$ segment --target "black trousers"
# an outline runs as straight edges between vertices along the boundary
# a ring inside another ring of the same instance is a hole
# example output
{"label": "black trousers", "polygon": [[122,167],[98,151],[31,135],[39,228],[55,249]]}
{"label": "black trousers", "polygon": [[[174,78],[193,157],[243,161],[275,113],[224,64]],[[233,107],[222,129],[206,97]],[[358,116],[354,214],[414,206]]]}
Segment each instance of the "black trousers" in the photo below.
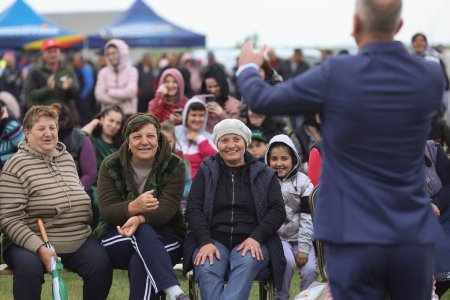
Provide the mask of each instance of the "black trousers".
{"label": "black trousers", "polygon": [[388,295],[390,300],[422,300],[431,298],[432,284],[432,277],[434,269],[434,245],[387,245],[353,244],[341,245],[326,243],[325,250],[325,256],[333,300],[383,300]]}
{"label": "black trousers", "polygon": [[120,269],[128,270],[128,274],[130,285],[130,294],[129,299],[157,299],[157,294],[159,294],[165,289],[175,285],[179,285],[178,280],[173,270],[173,266],[181,260],[182,250],[181,245],[173,238],[166,236],[161,236],[148,224],[141,224],[132,237],[124,237],[119,234],[115,228],[111,228],[107,234],[102,239],[101,243],[109,254],[114,267]]}
{"label": "black trousers", "polygon": [[[112,282],[112,266],[108,254],[102,246],[91,236],[76,252],[68,254],[58,254],[64,266],[77,273],[83,280],[83,299],[88,300],[99,300],[107,298]],[[41,296],[42,283],[44,282],[45,267],[36,254],[16,245],[9,246],[4,254],[4,258],[10,268],[12,268],[14,273],[13,288],[14,300],[39,300]]]}

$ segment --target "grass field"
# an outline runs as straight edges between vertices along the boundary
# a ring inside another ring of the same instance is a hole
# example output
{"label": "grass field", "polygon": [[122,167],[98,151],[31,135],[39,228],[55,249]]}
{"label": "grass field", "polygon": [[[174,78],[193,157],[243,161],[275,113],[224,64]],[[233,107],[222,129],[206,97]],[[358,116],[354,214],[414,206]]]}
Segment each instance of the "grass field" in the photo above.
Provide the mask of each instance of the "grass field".
{"label": "grass field", "polygon": [[[127,272],[120,270],[115,270],[114,273],[113,282],[108,299],[111,300],[123,300],[128,299],[129,288]],[[74,300],[82,299],[82,282],[78,275],[71,273],[63,273],[62,276],[67,287],[69,299]],[[0,276],[0,300],[13,300],[12,291],[12,276]],[[51,279],[50,275],[45,275],[45,283],[43,286],[41,296],[41,300],[51,300]],[[296,274],[292,283],[291,295],[292,297],[299,292],[299,281],[298,274]],[[182,277],[181,271],[175,271],[178,277],[182,288],[188,294],[188,280]],[[249,299],[255,300],[259,299],[258,294],[258,286],[254,285],[251,295]]]}
{"label": "grass field", "polygon": [[[128,282],[127,271],[115,270],[113,282],[108,299],[111,300],[123,300],[128,299],[129,287]],[[82,299],[82,281],[75,273],[64,273],[63,277],[68,289],[68,293],[69,299],[74,300]],[[0,300],[13,300],[12,291],[12,276],[0,276]],[[51,277],[46,274],[46,281],[43,286],[41,300],[51,300]],[[291,300],[299,291],[299,280],[298,273],[295,273],[291,287]],[[181,271],[176,271],[180,281],[182,289],[187,293],[188,291],[188,280],[182,277]],[[254,300],[258,300],[258,288],[255,284],[249,299]],[[450,292],[447,292],[440,300],[450,300]]]}

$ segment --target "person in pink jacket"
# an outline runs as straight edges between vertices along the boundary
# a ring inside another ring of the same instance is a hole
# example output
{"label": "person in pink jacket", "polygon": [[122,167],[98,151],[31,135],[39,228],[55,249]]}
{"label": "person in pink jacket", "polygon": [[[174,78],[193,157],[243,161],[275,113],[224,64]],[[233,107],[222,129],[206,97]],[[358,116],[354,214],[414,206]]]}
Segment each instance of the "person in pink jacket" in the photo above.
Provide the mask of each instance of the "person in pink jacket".
{"label": "person in pink jacket", "polygon": [[160,78],[158,88],[154,99],[149,102],[149,113],[155,116],[160,123],[167,121],[174,125],[178,125],[182,123],[182,111],[187,101],[184,95],[184,87],[185,83],[182,75],[176,68],[169,68],[163,72]]}
{"label": "person in pink jacket", "polygon": [[208,121],[206,126],[206,130],[211,133],[212,133],[214,125],[221,121],[228,118],[237,119],[240,117],[241,105],[241,101],[229,96],[229,87],[226,75],[220,67],[214,66],[210,66],[205,75],[202,84],[202,94],[214,94],[214,101],[206,103],[208,115]]}
{"label": "person in pink jacket", "polygon": [[183,124],[175,127],[175,132],[179,147],[183,154],[184,158],[189,160],[191,167],[191,178],[194,179],[196,173],[203,159],[209,156],[215,155],[217,153],[217,149],[213,142],[212,135],[204,129],[207,123],[208,115],[205,103],[199,97],[194,97],[186,103],[183,112]]}
{"label": "person in pink jacket", "polygon": [[138,70],[129,62],[129,47],[124,41],[117,39],[112,39],[105,44],[105,54],[107,59],[107,63],[106,67],[102,68],[98,74],[96,87],[95,88],[95,95],[97,103],[101,105],[101,110],[117,105],[121,108],[125,115],[131,115],[137,112]]}

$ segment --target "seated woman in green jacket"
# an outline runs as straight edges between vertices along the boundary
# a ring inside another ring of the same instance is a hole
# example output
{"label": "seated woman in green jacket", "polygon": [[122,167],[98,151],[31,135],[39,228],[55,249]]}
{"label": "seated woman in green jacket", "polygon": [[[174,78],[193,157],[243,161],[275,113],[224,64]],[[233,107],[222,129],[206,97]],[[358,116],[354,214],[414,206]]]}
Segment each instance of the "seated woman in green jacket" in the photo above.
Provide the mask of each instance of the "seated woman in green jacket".
{"label": "seated woman in green jacket", "polygon": [[130,285],[130,299],[143,299],[154,298],[160,291],[164,291],[171,300],[188,299],[181,289],[172,267],[180,261],[182,253],[181,243],[185,234],[185,229],[179,206],[179,202],[183,194],[185,175],[185,164],[177,155],[172,153],[170,144],[164,134],[160,133],[160,124],[154,116],[139,113],[130,117],[124,127],[124,135],[125,141],[117,152],[106,158],[101,165],[98,180],[98,190],[101,220],[95,234],[101,237],[101,242],[109,254],[114,267],[121,269],[128,269]]}

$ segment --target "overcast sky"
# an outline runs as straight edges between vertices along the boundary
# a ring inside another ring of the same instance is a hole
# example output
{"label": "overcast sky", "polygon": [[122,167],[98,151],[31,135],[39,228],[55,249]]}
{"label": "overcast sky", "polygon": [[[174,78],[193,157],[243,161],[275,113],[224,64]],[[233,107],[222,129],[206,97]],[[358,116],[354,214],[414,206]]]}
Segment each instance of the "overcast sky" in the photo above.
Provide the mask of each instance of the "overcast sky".
{"label": "overcast sky", "polygon": [[[207,38],[207,47],[211,48],[224,47],[233,47],[238,43],[242,42],[246,37],[258,33],[260,42],[276,47],[319,46],[320,47],[354,45],[350,35],[354,5],[354,0],[145,0],[159,15],[178,25],[199,33],[205,34]],[[404,27],[398,36],[399,40],[409,43],[411,37],[416,31],[424,32],[433,44],[439,43],[450,44],[450,35],[448,31],[450,27],[450,0],[405,0],[403,13]],[[39,13],[126,10],[135,0],[26,0]],[[0,0],[0,12],[12,4],[15,0]]]}

